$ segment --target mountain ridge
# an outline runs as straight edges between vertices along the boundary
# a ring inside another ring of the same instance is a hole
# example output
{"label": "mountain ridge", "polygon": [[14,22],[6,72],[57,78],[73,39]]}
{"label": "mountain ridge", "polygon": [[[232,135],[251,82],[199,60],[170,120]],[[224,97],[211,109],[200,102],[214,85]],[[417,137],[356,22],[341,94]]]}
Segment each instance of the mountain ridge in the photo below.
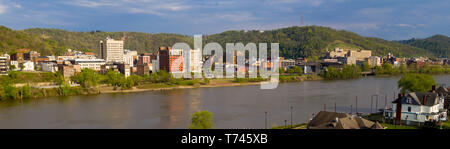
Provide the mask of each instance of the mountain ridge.
{"label": "mountain ridge", "polygon": [[[371,37],[365,37],[350,31],[342,30],[337,30],[329,27],[315,26],[305,26],[301,27],[295,26],[290,27],[263,31],[257,31],[231,30],[216,34],[208,35],[203,35],[203,43],[217,42],[225,47],[225,43],[231,42],[232,43],[242,42],[245,44],[249,42],[260,43],[267,43],[276,42],[280,43],[280,55],[287,58],[306,57],[320,57],[330,50],[328,45],[338,42],[349,47],[357,47],[368,50],[372,50],[373,55],[381,56],[391,52],[395,55],[408,57],[415,56],[441,56],[443,52],[448,56],[448,49],[429,50],[418,46],[401,41],[390,41],[379,38]],[[84,51],[98,52],[98,41],[102,40],[108,37],[125,40],[125,48],[128,49],[136,50],[140,53],[149,52],[154,52],[161,46],[170,46],[177,42],[183,42],[187,43],[193,47],[193,37],[185,35],[169,33],[160,33],[156,34],[136,32],[105,32],[101,31],[81,32],[75,32],[59,29],[33,28],[22,30],[12,30],[4,26],[0,26],[0,52],[11,52],[18,48],[28,48],[33,49],[44,54],[61,54],[65,49],[69,48]],[[444,35],[434,35],[438,37],[443,36],[448,37]]]}

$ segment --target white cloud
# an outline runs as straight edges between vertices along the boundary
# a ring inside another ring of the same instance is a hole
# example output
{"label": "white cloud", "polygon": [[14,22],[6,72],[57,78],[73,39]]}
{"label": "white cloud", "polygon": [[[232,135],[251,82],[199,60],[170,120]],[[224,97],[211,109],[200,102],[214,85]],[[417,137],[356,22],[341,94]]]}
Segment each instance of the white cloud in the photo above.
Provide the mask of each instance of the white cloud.
{"label": "white cloud", "polygon": [[396,26],[401,27],[405,27],[416,28],[414,25],[408,24],[396,24]]}
{"label": "white cloud", "polygon": [[7,6],[3,4],[0,2],[0,14],[2,14],[6,12]]}
{"label": "white cloud", "polygon": [[122,13],[139,13],[146,14],[163,15],[167,12],[174,11],[178,11],[185,10],[191,8],[191,6],[186,4],[182,3],[182,1],[168,1],[146,0],[123,0],[119,1],[109,0],[72,0],[74,1],[64,2],[66,4],[82,7],[91,8],[96,8],[103,7],[103,9],[108,10],[115,11],[115,12],[119,11]]}

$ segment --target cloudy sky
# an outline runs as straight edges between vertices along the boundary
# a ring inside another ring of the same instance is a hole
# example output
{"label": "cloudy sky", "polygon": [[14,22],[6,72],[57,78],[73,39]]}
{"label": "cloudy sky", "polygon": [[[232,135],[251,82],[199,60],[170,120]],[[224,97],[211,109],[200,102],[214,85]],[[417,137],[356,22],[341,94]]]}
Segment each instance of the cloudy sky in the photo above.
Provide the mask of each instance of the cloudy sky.
{"label": "cloudy sky", "polygon": [[63,29],[73,31],[90,31],[94,30],[111,31],[130,31],[154,33],[176,33],[189,35],[198,34],[211,34],[218,33],[228,30],[264,30],[301,25],[301,15],[304,14],[305,25],[314,25],[327,26],[338,29],[343,29],[355,32],[365,36],[378,37],[390,40],[395,40],[426,37],[436,34],[450,35],[450,0],[435,0],[431,1],[419,0],[56,0],[0,0],[0,24],[15,29],[22,29],[38,27]]}

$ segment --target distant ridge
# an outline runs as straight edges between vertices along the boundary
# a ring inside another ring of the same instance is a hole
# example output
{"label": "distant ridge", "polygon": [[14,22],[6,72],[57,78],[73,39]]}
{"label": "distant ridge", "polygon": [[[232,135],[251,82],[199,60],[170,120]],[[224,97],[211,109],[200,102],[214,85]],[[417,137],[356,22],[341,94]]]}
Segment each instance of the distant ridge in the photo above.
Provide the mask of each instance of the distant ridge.
{"label": "distant ridge", "polygon": [[[218,42],[224,46],[228,42],[236,43],[241,42],[246,43],[250,42],[261,43],[267,43],[276,42],[280,43],[280,55],[288,58],[305,57],[322,57],[332,47],[342,45],[349,47],[357,47],[363,49],[372,50],[374,55],[385,55],[389,53],[402,56],[437,56],[448,55],[449,51],[447,46],[437,46],[437,48],[431,49],[414,44],[405,41],[388,41],[383,39],[370,37],[364,37],[352,32],[341,30],[336,30],[328,27],[314,26],[304,26],[302,27],[295,26],[291,27],[272,30],[268,30],[263,32],[257,31],[227,31],[217,34],[204,36],[203,43]],[[155,52],[161,46],[170,46],[177,42],[185,42],[193,46],[193,37],[184,35],[163,33],[155,34],[132,32],[104,32],[100,31],[84,32],[72,32],[59,29],[52,29],[34,28],[22,30],[12,30],[4,26],[0,26],[0,52],[11,52],[19,48],[29,48],[45,54],[62,54],[66,48],[68,48],[86,51],[98,52],[98,41],[103,39],[108,36],[115,39],[125,39],[125,49],[138,50],[139,53],[150,52]],[[429,38],[438,38],[439,44],[448,45],[448,37],[441,35],[437,35]],[[446,40],[447,44],[443,44]]]}

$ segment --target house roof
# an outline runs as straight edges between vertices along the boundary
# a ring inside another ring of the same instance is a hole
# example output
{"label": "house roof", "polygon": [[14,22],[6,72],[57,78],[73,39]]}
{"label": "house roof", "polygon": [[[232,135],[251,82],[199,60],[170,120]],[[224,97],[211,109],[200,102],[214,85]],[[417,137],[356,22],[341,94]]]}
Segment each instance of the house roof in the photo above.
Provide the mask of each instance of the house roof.
{"label": "house roof", "polygon": [[[404,104],[420,105],[429,106],[433,106],[437,104],[439,104],[439,97],[437,93],[429,92],[412,92],[401,98],[401,103]],[[398,100],[398,98],[391,103],[398,103],[399,98]],[[424,98],[425,96],[425,100],[423,100]]]}
{"label": "house roof", "polygon": [[381,126],[375,126],[376,123],[360,117],[342,113],[331,112],[321,111],[313,118],[308,125],[309,130],[310,129],[383,129],[385,128]]}

